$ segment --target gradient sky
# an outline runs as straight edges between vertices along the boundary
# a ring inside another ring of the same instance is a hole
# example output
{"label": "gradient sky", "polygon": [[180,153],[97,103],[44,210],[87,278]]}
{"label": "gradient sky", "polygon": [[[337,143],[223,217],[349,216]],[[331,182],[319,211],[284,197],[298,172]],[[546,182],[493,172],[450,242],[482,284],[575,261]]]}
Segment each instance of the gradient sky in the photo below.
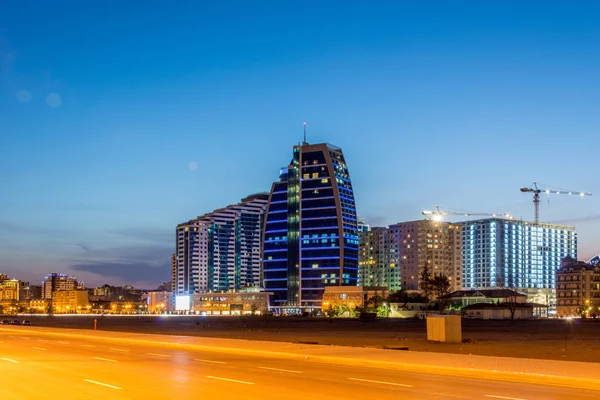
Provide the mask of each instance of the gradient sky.
{"label": "gradient sky", "polygon": [[421,218],[420,210],[434,206],[484,212],[507,212],[526,219],[533,219],[532,197],[518,191],[535,180],[559,188],[594,192],[595,196],[582,199],[565,196],[542,197],[541,220],[577,225],[582,260],[600,251],[600,164],[598,156],[600,145],[600,3],[591,1],[375,1],[241,1],[215,2],[191,1],[11,1],[0,4],[0,272],[37,283],[49,272],[73,273],[89,285],[130,283],[149,288],[170,278],[169,258],[175,247],[175,225],[256,192],[267,190],[291,157],[291,147],[302,139],[302,122],[307,120],[309,142],[331,142],[343,148],[354,184],[359,215],[374,225]]}

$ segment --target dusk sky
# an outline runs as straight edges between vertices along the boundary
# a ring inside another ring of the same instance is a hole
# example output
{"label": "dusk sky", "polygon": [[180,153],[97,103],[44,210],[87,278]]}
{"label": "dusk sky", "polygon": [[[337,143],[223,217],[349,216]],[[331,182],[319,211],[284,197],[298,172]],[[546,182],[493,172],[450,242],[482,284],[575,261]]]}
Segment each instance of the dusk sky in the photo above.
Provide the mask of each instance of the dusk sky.
{"label": "dusk sky", "polygon": [[520,218],[533,219],[532,197],[518,190],[536,181],[558,188],[594,192],[594,197],[542,196],[541,221],[577,225],[580,260],[600,252],[600,161],[597,154],[600,147],[600,3],[589,1],[387,1],[370,2],[350,1],[212,1],[12,1],[0,4],[0,272],[38,284],[50,271],[74,274],[90,285],[131,283],[148,289],[170,279],[170,255],[175,249],[175,225],[236,201],[249,194],[269,190],[281,167],[289,164],[292,146],[302,140],[302,122],[308,121],[308,142],[329,142],[343,148],[354,186],[359,216],[376,226],[421,218],[420,210],[434,206],[483,212],[508,212]]}

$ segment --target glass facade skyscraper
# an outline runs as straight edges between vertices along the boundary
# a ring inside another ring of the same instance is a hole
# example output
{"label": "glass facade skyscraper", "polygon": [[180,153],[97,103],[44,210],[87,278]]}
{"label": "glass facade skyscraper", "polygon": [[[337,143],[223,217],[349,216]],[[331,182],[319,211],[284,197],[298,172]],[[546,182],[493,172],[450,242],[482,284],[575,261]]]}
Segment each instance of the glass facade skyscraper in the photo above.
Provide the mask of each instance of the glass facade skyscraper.
{"label": "glass facade skyscraper", "polygon": [[280,180],[272,185],[265,222],[263,252],[264,285],[266,290],[274,293],[273,306],[280,312],[296,312],[300,310],[320,308],[323,294],[326,286],[356,285],[358,266],[358,229],[354,194],[346,162],[341,149],[329,144],[313,144],[304,143],[293,148],[292,160],[288,167],[280,172]]}

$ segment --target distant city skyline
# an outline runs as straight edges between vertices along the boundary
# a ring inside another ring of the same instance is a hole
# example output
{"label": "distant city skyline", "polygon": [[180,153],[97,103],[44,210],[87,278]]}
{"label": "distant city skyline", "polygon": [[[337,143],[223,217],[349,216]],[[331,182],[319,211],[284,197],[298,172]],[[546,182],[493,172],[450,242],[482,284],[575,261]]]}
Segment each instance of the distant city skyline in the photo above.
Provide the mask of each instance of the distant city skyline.
{"label": "distant city skyline", "polygon": [[520,219],[533,220],[532,196],[518,192],[533,181],[595,195],[584,199],[565,196],[542,197],[541,221],[577,226],[579,259],[585,260],[600,252],[600,184],[595,149],[600,148],[598,97],[600,90],[600,56],[596,50],[600,34],[600,3],[540,2],[349,2],[258,3],[234,2],[227,5],[185,2],[176,7],[113,3],[99,4],[72,1],[60,7],[50,3],[12,4],[0,16],[0,271],[38,285],[51,271],[77,276],[90,286],[131,284],[149,289],[169,279],[176,225],[236,201],[250,193],[267,192],[277,175],[274,171],[289,164],[289,147],[302,141],[303,121],[307,121],[309,143],[331,142],[343,148],[352,176],[358,216],[374,227],[421,219],[420,211],[435,206],[481,212],[507,212]]}

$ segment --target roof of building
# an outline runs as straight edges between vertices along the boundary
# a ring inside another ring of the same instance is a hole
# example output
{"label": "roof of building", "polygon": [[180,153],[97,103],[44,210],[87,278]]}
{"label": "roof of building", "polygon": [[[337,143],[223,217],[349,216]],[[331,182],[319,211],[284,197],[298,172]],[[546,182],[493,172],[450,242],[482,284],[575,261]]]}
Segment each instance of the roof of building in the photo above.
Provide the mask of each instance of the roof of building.
{"label": "roof of building", "polygon": [[499,288],[497,289],[490,289],[468,290],[462,290],[456,291],[442,297],[442,299],[447,299],[467,297],[474,297],[497,298],[505,298],[513,296],[518,297],[527,297],[526,295],[518,292],[511,289],[506,288],[506,289]]}
{"label": "roof of building", "polygon": [[513,307],[516,309],[523,309],[544,308],[548,308],[549,306],[544,304],[534,303],[515,303],[503,302],[498,304],[492,303],[478,303],[466,306],[461,309],[464,310],[472,310],[495,309],[507,309]]}
{"label": "roof of building", "polygon": [[567,256],[561,261],[561,265],[557,272],[568,272],[571,270],[575,271],[588,270],[592,270],[600,266],[599,264],[594,264],[592,259],[588,263],[581,261],[579,261],[569,256]]}

